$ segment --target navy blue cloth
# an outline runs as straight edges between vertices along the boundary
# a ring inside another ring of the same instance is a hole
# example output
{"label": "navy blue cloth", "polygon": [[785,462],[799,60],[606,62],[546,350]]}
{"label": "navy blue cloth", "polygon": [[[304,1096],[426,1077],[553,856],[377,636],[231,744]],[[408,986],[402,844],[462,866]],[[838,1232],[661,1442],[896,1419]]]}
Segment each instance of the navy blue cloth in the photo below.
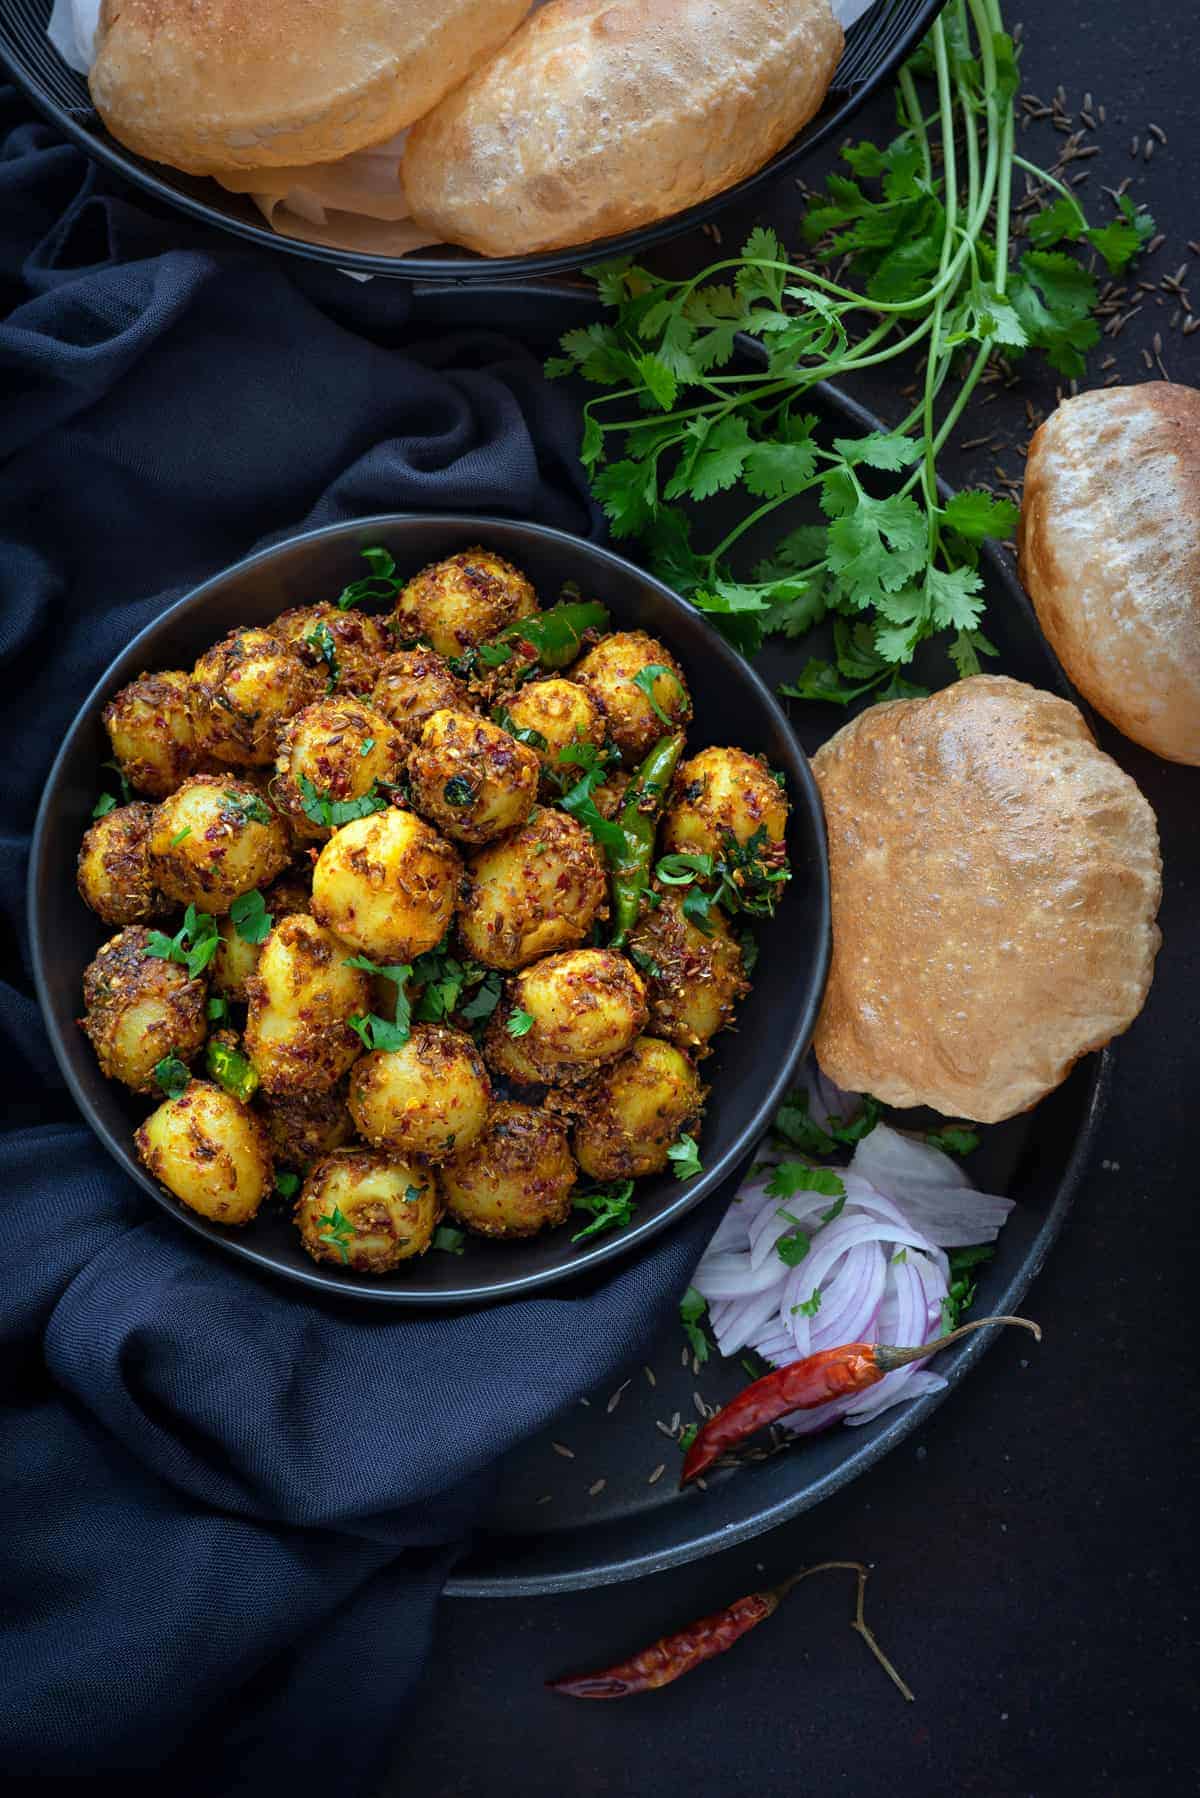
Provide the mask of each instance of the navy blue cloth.
{"label": "navy blue cloth", "polygon": [[404,1722],[403,1698],[429,1647],[439,1588],[487,1504],[496,1457],[586,1390],[627,1365],[676,1303],[712,1219],[698,1218],[601,1282],[465,1316],[386,1316],[267,1281],[174,1226],[119,1172],[75,1113],[53,1063],[25,975],[23,869],[39,792],[63,729],[114,653],[172,597],[274,535],[388,509],[475,509],[600,534],[575,455],[577,417],[527,348],[484,332],[411,342],[406,291],[256,253],[133,203],[0,89],[0,445],[0,642],[6,731],[0,765],[0,894],[6,943],[20,945],[0,1000],[8,1129],[0,1140],[0,1359],[8,1408],[0,1444],[0,1762],[8,1782],[122,1774],[123,1790],[217,1795],[284,1790],[368,1791]]}

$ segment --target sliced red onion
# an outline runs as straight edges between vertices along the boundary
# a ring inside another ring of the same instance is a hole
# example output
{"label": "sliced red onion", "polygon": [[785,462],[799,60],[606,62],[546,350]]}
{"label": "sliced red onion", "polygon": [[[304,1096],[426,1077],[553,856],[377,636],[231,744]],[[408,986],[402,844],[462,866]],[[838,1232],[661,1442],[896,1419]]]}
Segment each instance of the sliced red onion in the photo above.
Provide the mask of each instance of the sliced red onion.
{"label": "sliced red onion", "polygon": [[890,1198],[912,1225],[941,1247],[961,1247],[993,1241],[1013,1208],[1013,1201],[1001,1196],[985,1194],[976,1190],[961,1167],[950,1156],[917,1138],[880,1123],[856,1146],[850,1169]]}

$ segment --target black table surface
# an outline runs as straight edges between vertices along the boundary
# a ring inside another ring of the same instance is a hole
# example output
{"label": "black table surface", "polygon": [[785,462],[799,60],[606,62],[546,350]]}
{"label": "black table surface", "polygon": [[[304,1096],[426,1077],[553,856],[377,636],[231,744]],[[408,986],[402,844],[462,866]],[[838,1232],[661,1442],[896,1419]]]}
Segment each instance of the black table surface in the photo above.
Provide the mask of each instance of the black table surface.
{"label": "black table surface", "polygon": [[[1027,1303],[1046,1331],[1040,1350],[1014,1335],[1000,1342],[923,1430],[844,1494],[748,1546],[639,1582],[555,1599],[448,1601],[385,1794],[559,1796],[563,1794],[845,1793],[857,1798],[913,1793],[991,1798],[1153,1798],[1195,1790],[1195,1317],[1198,1106],[1195,1045],[1200,984],[1200,771],[1165,765],[1102,727],[1101,742],[1137,779],[1159,813],[1164,853],[1163,948],[1147,1009],[1118,1048],[1115,1090],[1075,1211]],[[1151,206],[1165,240],[1136,273],[1154,285],[1189,261],[1199,310],[1200,177],[1200,129],[1194,99],[1200,37],[1194,0],[1058,0],[1027,15],[1022,88],[1051,102],[1059,85],[1074,128],[1089,93],[1099,154],[1071,165],[1095,220],[1112,213],[1102,188],[1132,176],[1131,194]],[[830,1558],[870,1562],[867,1618],[917,1695],[906,1705],[849,1627],[854,1582],[842,1573],[807,1582],[776,1617],[731,1653],[675,1687],[622,1705],[578,1705],[544,1693],[541,1681],[563,1670],[600,1665],[797,1567]],[[1098,355],[1126,380],[1157,379],[1155,332],[1167,376],[1200,385],[1200,332],[1183,337],[1174,299],[1158,290],[1125,297],[1143,308]],[[1054,404],[1053,380],[1027,380],[968,412],[959,440],[998,433],[998,443],[945,455],[943,472],[958,483],[1018,473],[1028,431],[1024,403]],[[804,196],[787,178],[757,208],[720,218],[726,247],[762,217],[792,242]],[[661,252],[660,267],[691,271],[714,259],[714,241],[698,232]],[[1045,166],[1068,140],[1046,120],[1031,123],[1019,147]],[[886,417],[900,414],[894,375],[852,390]],[[855,136],[890,136],[890,100],[881,95],[857,120]]]}

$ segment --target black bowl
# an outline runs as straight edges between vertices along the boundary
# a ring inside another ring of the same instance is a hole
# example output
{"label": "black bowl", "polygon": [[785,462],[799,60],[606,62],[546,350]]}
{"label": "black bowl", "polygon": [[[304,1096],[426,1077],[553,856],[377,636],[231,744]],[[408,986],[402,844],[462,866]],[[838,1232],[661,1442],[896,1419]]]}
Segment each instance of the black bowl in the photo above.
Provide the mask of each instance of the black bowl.
{"label": "black bowl", "polygon": [[[258,1266],[331,1292],[404,1305],[442,1305],[495,1299],[571,1278],[634,1249],[685,1213],[737,1172],[776,1109],[812,1036],[831,950],[828,873],[821,803],[806,757],[766,685],[700,615],[663,585],[609,551],[546,527],[466,516],[390,515],[309,532],[244,560],[182,598],[135,638],[84,702],[51,769],[34,831],[28,893],[32,960],[37,989],[54,1052],[82,1113],[119,1165],[179,1223]],[[371,1282],[311,1262],[281,1206],[269,1205],[243,1234],[220,1229],[182,1207],[147,1175],[132,1153],[132,1133],[148,1106],[102,1075],[78,1025],[83,971],[108,933],[75,892],[75,857],[100,786],[99,767],[109,751],[100,716],[106,699],[143,670],[189,667],[201,651],[236,625],[264,623],[288,607],[334,593],[361,572],[360,547],[382,543],[406,571],[482,540],[525,569],[546,601],[569,579],[608,605],[617,626],[644,628],[663,638],[685,668],[696,706],[691,744],[732,743],[766,755],[785,774],[792,805],[788,847],[794,872],[774,919],[759,926],[770,968],[742,1005],[738,1032],[724,1034],[704,1070],[712,1089],[702,1137],[705,1172],[682,1186],[670,1175],[642,1183],[636,1220],[627,1230],[572,1247],[570,1225],[530,1241],[503,1243],[471,1239],[462,1258],[436,1252]]]}

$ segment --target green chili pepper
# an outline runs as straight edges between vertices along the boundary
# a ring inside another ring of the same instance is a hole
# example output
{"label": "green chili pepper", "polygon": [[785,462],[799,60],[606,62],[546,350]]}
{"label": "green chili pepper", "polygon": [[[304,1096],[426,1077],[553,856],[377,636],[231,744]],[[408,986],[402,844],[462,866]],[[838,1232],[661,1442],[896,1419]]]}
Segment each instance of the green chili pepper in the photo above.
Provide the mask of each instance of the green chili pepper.
{"label": "green chili pepper", "polygon": [[654,854],[657,825],[685,740],[682,732],[660,738],[643,761],[628,789],[617,821],[626,847],[613,873],[613,904],[615,931],[611,945],[620,946],[638,919],[642,896],[647,888]]}
{"label": "green chili pepper", "polygon": [[244,1103],[248,1103],[260,1086],[260,1077],[248,1057],[233,1043],[218,1036],[209,1038],[206,1048],[206,1065],[208,1073],[227,1093]]}
{"label": "green chili pepper", "polygon": [[496,645],[512,643],[519,654],[520,646],[528,645],[537,661],[543,668],[554,670],[566,667],[578,656],[585,633],[590,630],[604,631],[609,625],[609,613],[605,606],[595,601],[567,601],[558,604],[541,613],[516,620],[501,630],[493,640]]}

